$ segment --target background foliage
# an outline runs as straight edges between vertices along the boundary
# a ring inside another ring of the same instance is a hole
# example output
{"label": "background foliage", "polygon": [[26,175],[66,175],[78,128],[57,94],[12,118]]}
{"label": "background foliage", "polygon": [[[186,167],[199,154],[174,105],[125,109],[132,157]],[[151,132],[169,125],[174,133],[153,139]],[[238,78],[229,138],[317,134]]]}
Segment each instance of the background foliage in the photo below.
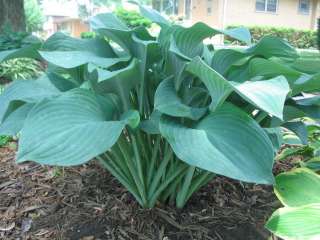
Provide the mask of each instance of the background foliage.
{"label": "background foliage", "polygon": [[115,12],[116,16],[120,19],[129,27],[137,27],[139,26],[150,27],[152,23],[150,20],[142,16],[139,12],[131,10],[127,10],[123,8],[118,8]]}
{"label": "background foliage", "polygon": [[[247,27],[251,33],[252,34],[253,42],[257,42],[259,40],[264,36],[269,35],[276,36],[286,40],[293,46],[297,48],[303,48],[307,49],[311,48],[316,49],[317,47],[317,33],[316,31],[308,30],[298,30],[291,28],[272,27],[264,26],[250,26],[248,27]],[[236,41],[233,40],[227,37],[226,39],[226,43],[237,44],[241,44],[240,42]],[[227,28],[233,28],[238,26],[230,26]]]}
{"label": "background foliage", "polygon": [[26,31],[29,32],[34,32],[38,31],[42,29],[42,25],[44,21],[44,17],[42,11],[42,10],[37,0],[24,0],[24,5],[26,21]]}

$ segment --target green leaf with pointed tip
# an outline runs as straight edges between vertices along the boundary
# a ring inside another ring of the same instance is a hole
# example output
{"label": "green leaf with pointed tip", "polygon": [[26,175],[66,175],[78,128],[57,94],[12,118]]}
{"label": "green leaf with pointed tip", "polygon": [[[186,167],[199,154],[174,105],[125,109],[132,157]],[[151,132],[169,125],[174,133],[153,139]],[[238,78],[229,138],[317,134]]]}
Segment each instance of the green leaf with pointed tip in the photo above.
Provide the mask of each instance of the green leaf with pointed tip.
{"label": "green leaf with pointed tip", "polygon": [[166,117],[161,119],[160,124],[160,132],[167,140],[178,157],[189,164],[212,172],[243,181],[270,184],[274,182],[272,173],[273,159],[274,154],[272,144],[269,138],[261,127],[251,118],[245,112],[232,105],[226,103],[214,112],[208,115],[197,124],[191,128],[185,126],[173,119]]}
{"label": "green leaf with pointed tip", "polygon": [[[76,89],[63,94],[55,99],[47,100],[43,100],[34,107],[28,115],[21,133],[17,161],[22,162],[28,160],[32,160],[42,164],[66,166],[78,165],[86,162],[98,155],[110,149],[117,140],[126,124],[135,123],[138,113],[132,112],[127,114],[120,120],[107,119],[97,99],[97,96],[87,90],[81,89]],[[114,108],[112,99],[109,100],[110,108]]]}
{"label": "green leaf with pointed tip", "polygon": [[320,176],[312,171],[308,169],[304,168],[299,168],[294,170],[280,174],[276,178],[275,192],[280,201],[286,206],[291,207],[297,207],[309,204],[316,203],[320,203]]}
{"label": "green leaf with pointed tip", "polygon": [[288,207],[278,209],[271,217],[266,224],[266,228],[268,229],[276,235],[284,239],[291,239],[315,240],[320,239],[320,203],[298,207],[296,208],[286,208]]}
{"label": "green leaf with pointed tip", "polygon": [[248,81],[243,83],[239,83],[228,81],[204,62],[201,58],[197,57],[190,62],[187,67],[187,71],[188,71],[197,76],[203,81],[211,96],[212,102],[209,108],[213,111],[223,103],[232,91],[234,91],[247,101],[259,108],[281,119],[282,120],[284,103],[287,95],[290,90],[289,86],[285,78],[281,76],[269,80],[252,82]]}
{"label": "green leaf with pointed tip", "polygon": [[175,90],[173,80],[171,77],[162,81],[158,87],[155,94],[155,104],[154,108],[162,113],[166,114],[170,116],[179,117],[185,117],[189,118],[193,120],[197,120],[201,118],[206,112],[206,108],[199,108],[191,107],[182,102],[182,101],[177,94]]}
{"label": "green leaf with pointed tip", "polygon": [[37,80],[16,80],[10,84],[0,96],[0,122],[2,121],[6,113],[11,102],[19,100],[25,102],[36,102],[44,98],[58,95],[61,92],[57,89],[49,82]]}

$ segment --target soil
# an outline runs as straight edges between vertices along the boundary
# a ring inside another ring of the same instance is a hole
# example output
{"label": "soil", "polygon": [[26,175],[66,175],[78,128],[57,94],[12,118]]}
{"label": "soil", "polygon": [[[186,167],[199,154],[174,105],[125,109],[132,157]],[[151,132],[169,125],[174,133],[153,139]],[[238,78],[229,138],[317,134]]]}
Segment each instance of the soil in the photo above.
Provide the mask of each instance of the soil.
{"label": "soil", "polygon": [[[140,208],[131,195],[107,172],[94,161],[82,166],[70,168],[61,168],[42,166],[31,162],[17,165],[14,160],[16,145],[14,142],[0,149],[0,239],[23,239],[42,240],[46,239],[77,240],[96,240],[100,239],[139,240],[203,240],[263,240],[269,238],[270,233],[264,229],[264,224],[273,211],[281,205],[274,195],[271,186],[266,186],[242,183],[222,177],[218,177],[192,197],[184,209],[178,210],[172,206],[159,205],[154,209],[148,210]],[[276,171],[291,168],[290,160],[276,167]]]}

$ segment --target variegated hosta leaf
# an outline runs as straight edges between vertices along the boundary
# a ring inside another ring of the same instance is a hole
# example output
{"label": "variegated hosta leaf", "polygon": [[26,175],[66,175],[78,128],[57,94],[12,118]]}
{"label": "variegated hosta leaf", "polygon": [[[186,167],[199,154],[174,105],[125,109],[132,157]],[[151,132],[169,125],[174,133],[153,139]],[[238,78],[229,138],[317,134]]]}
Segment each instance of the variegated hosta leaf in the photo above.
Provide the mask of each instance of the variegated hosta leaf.
{"label": "variegated hosta leaf", "polygon": [[160,122],[160,132],[167,140],[178,157],[189,164],[212,172],[243,181],[269,184],[273,183],[272,167],[274,154],[272,144],[269,138],[262,128],[251,118],[244,112],[231,104],[225,103],[222,107],[210,114],[193,127],[190,128],[180,123],[175,119],[167,117],[162,118]]}
{"label": "variegated hosta leaf", "polygon": [[320,239],[320,203],[315,204],[307,205],[304,206],[292,208],[287,207],[278,209],[271,217],[266,224],[266,228],[278,236],[284,239],[289,240],[315,240]]}
{"label": "variegated hosta leaf", "polygon": [[223,103],[232,91],[234,91],[247,101],[270,114],[282,119],[283,115],[283,108],[286,97],[290,90],[289,86],[285,78],[281,76],[269,80],[261,81],[249,81],[242,83],[228,81],[221,75],[205,63],[201,58],[197,57],[190,62],[187,67],[187,71],[188,71],[201,79],[207,88],[211,96],[212,102],[210,108],[213,111]]}
{"label": "variegated hosta leaf", "polygon": [[304,205],[315,203],[320,203],[320,176],[312,171],[305,168],[299,168],[288,172],[286,172],[278,175],[276,178],[275,192],[279,199],[285,206],[292,207],[298,207]]}
{"label": "variegated hosta leaf", "polygon": [[[17,162],[32,160],[42,164],[66,166],[76,165],[84,163],[90,160],[94,157],[108,150],[117,140],[126,124],[136,126],[139,119],[139,114],[133,111],[127,113],[119,120],[114,120],[107,118],[96,96],[87,90],[81,89],[76,89],[63,94],[55,99],[40,101],[29,113],[21,132]],[[115,108],[113,100],[108,97],[104,103],[111,109]]]}

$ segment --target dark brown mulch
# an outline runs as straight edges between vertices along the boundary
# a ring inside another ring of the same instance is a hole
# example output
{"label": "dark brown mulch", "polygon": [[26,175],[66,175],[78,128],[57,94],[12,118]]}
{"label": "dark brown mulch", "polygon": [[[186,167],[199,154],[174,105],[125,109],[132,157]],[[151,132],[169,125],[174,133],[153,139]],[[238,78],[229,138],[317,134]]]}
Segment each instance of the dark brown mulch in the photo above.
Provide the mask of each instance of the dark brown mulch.
{"label": "dark brown mulch", "polygon": [[11,143],[11,147],[0,148],[0,239],[72,239],[90,240],[105,239],[126,239],[193,240],[211,239],[220,240],[255,240],[266,239],[270,236],[263,226],[267,218],[280,204],[275,197],[271,186],[265,186],[250,184],[244,184],[222,177],[218,177],[192,197],[185,209],[179,210],[169,206],[159,206],[151,210],[145,210],[140,208],[129,193],[111,176],[93,161],[89,164],[73,168],[60,168],[46,167],[31,163],[17,165],[14,161],[14,148]]}

